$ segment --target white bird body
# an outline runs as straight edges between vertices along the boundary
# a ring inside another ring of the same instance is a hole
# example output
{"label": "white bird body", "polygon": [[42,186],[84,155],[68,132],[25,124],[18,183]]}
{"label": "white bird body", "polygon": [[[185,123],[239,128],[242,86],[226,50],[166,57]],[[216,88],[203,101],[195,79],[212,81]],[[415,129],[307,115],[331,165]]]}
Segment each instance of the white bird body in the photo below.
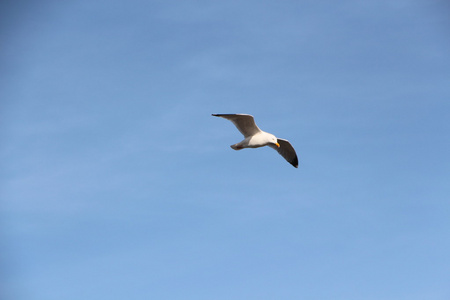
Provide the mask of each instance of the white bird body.
{"label": "white bird body", "polygon": [[294,149],[290,143],[286,140],[277,138],[273,135],[259,129],[254,120],[253,116],[245,114],[211,114],[214,116],[221,117],[231,121],[244,136],[244,140],[236,144],[229,146],[235,150],[240,150],[246,148],[257,148],[265,146],[268,146],[274,149],[296,168],[298,167],[298,159]]}
{"label": "white bird body", "polygon": [[272,134],[262,131],[259,132],[252,136],[247,137],[242,141],[238,143],[231,146],[234,150],[240,150],[244,148],[257,148],[269,145],[273,140],[274,138],[277,139]]}

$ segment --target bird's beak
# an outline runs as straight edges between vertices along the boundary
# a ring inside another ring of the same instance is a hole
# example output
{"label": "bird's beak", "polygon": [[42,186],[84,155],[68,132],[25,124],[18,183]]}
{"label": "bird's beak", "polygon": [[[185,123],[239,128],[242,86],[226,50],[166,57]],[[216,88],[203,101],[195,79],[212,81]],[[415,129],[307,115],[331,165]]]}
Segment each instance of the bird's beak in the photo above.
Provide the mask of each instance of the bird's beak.
{"label": "bird's beak", "polygon": [[279,148],[280,147],[279,143],[275,143],[275,145]]}

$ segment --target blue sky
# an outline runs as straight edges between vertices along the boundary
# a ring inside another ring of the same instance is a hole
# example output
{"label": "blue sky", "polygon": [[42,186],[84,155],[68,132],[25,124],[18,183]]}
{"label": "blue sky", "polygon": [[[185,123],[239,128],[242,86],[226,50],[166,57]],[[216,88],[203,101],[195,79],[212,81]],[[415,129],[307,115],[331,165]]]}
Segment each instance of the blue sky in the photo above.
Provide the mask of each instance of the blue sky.
{"label": "blue sky", "polygon": [[[388,300],[449,299],[450,295],[450,138],[450,51],[448,3],[433,0],[379,1],[86,1],[69,2],[53,1],[2,3],[1,15],[0,82],[1,112],[1,228],[2,299],[52,300],[99,299],[303,299]],[[242,138],[231,122],[209,116],[213,113],[246,113],[254,115],[259,127],[293,143],[301,162],[296,170],[270,148],[234,151],[228,147]]]}

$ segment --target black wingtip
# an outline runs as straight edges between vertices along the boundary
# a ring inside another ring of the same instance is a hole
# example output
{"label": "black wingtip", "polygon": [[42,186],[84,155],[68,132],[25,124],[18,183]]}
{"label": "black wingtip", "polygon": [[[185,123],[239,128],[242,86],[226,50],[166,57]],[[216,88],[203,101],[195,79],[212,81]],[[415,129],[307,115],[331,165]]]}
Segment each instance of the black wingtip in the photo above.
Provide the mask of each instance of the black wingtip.
{"label": "black wingtip", "polygon": [[296,156],[295,159],[291,162],[290,163],[296,168],[298,168],[298,159]]}

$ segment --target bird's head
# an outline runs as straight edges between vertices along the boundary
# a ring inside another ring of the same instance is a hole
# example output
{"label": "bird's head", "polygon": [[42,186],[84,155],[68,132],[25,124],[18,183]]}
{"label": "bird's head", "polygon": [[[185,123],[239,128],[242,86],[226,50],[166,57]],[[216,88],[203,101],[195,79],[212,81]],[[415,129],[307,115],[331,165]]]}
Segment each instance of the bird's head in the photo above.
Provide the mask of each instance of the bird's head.
{"label": "bird's head", "polygon": [[269,138],[269,143],[276,145],[277,147],[281,147],[280,146],[278,142],[278,140],[274,135],[270,135]]}

